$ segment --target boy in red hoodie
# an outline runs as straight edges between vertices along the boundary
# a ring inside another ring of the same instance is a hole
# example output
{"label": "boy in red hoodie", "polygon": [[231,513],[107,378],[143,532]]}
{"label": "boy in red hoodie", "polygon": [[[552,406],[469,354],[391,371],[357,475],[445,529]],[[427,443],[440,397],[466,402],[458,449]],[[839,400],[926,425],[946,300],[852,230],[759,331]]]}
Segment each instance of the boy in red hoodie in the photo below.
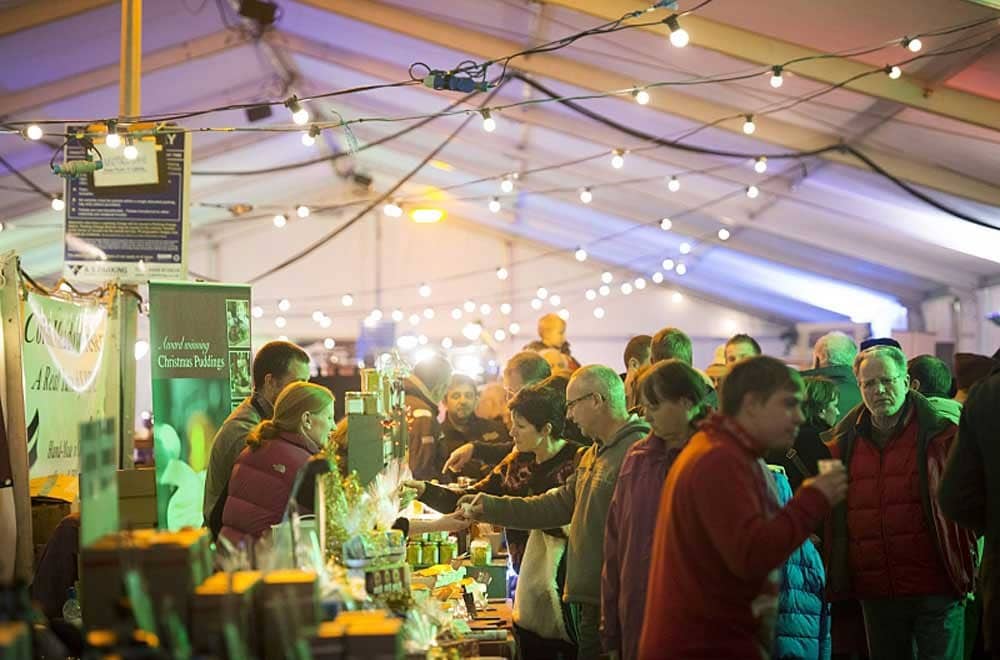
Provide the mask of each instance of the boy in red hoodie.
{"label": "boy in red hoodie", "polygon": [[640,658],[764,660],[771,656],[778,602],[780,566],[816,530],[833,505],[846,497],[847,479],[842,464],[806,482],[783,509],[778,503],[776,487],[762,458],[770,450],[791,448],[803,417],[801,411],[803,388],[801,377],[777,359],[756,356],[734,366],[721,390],[721,414],[710,418],[693,437],[672,468],[663,489],[654,542],[640,652]]}

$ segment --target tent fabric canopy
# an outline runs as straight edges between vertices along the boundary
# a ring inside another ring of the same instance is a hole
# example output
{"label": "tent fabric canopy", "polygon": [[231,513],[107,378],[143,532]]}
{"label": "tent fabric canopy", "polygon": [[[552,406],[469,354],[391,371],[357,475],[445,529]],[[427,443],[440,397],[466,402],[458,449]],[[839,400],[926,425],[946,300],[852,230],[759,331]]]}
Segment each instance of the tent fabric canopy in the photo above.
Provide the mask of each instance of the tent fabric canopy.
{"label": "tent fabric canopy", "polygon": [[[353,334],[369,309],[436,310],[429,334],[455,333],[449,311],[467,299],[512,302],[526,327],[538,311],[528,307],[538,285],[561,291],[564,306],[581,316],[608,298],[588,299],[605,269],[613,273],[615,305],[622,305],[620,284],[641,277],[655,287],[747,316],[735,324],[857,321],[897,327],[941,290],[974,291],[1000,276],[1000,131],[1000,23],[995,20],[968,30],[924,38],[924,52],[959,51],[905,63],[899,81],[882,74],[831,91],[829,79],[863,67],[882,67],[914,56],[899,44],[870,53],[786,67],[780,89],[768,85],[770,74],[711,84],[651,86],[649,105],[638,105],[629,94],[577,102],[603,122],[555,101],[492,112],[498,128],[486,134],[477,116],[395,195],[407,212],[418,206],[438,207],[447,214],[438,226],[381,217],[380,207],[309,256],[255,284],[255,298],[270,314],[281,297],[303,300],[289,315],[288,334],[322,336],[310,312],[328,309],[340,333]],[[415,1],[282,0],[278,23],[258,39],[248,36],[230,2],[144,3],[142,113],[171,113],[407,80],[415,62],[446,71],[465,61],[487,59],[583,30],[645,5],[626,0],[528,2],[524,0]],[[313,147],[302,146],[300,132],[196,133],[193,139],[191,270],[225,281],[247,281],[340,226],[364,206],[360,203],[296,218],[295,205],[326,208],[378,197],[442,143],[467,116],[441,117],[382,145],[307,166],[247,176],[210,174],[281,166],[352,150],[344,128],[324,130]],[[571,97],[664,82],[769,69],[767,58],[788,52],[836,53],[871,48],[894,39],[999,16],[998,12],[971,2],[928,0],[915,15],[904,0],[818,4],[804,0],[740,3],[718,0],[681,19],[692,36],[688,48],[673,48],[664,25],[586,37],[561,50],[512,60],[513,77],[498,90],[492,106],[546,98],[540,87]],[[12,65],[0,70],[0,116],[6,121],[115,118],[118,109],[119,3],[91,0],[29,12],[26,4],[0,11],[0,56]],[[28,272],[42,275],[61,271],[62,218],[45,199],[0,167],[0,250],[17,249]],[[315,121],[409,116],[438,112],[461,95],[413,84],[306,102]],[[616,129],[616,123],[642,133],[714,150],[767,155],[847,142],[917,191],[986,225],[977,225],[928,205],[844,152],[768,161],[766,173],[755,172],[753,158],[728,158],[657,146]],[[0,156],[47,192],[57,194],[62,182],[47,170],[57,139],[32,142],[0,134]],[[240,109],[181,120],[182,127],[292,126],[287,109],[277,105],[271,117],[252,125]],[[414,125],[413,121],[355,123],[350,130],[361,146]],[[745,135],[737,118],[710,125],[733,111],[755,115],[756,133]],[[522,171],[511,194],[500,191],[502,176]],[[665,258],[686,265],[685,275],[662,269]],[[625,150],[624,168],[609,165],[615,149]],[[254,211],[236,218],[227,208],[252,204]],[[285,230],[271,224],[278,212],[291,218]],[[512,279],[500,282],[493,273],[506,264]],[[425,300],[415,290],[424,281],[434,290]],[[578,163],[537,173],[530,170],[571,161]],[[351,309],[340,304],[345,292],[357,297]],[[474,110],[483,100],[479,95],[460,108]],[[589,205],[579,200],[585,186],[593,193]],[[675,193],[666,184],[673,175],[682,183]],[[744,193],[753,184],[761,193],[753,200]],[[573,259],[583,246],[587,261]]]}

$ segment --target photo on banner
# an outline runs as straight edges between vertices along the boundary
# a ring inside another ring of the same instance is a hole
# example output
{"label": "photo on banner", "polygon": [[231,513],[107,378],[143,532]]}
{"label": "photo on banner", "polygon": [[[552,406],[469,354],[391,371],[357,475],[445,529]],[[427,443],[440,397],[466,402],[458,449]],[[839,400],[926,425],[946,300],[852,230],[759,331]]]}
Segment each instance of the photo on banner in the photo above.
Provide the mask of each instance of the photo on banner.
{"label": "photo on banner", "polygon": [[[118,416],[120,403],[117,323],[110,321],[109,300],[70,301],[29,291],[25,299],[23,335],[23,359],[29,471],[32,495],[52,496],[72,501],[78,496],[77,476],[80,470],[80,429],[82,424]],[[118,465],[118,446],[116,442],[114,461]]]}
{"label": "photo on banner", "polygon": [[222,284],[154,281],[150,283],[150,341],[154,428],[153,435],[156,470],[158,519],[160,528],[176,530],[186,526],[202,526],[204,485],[214,437],[233,409],[249,396],[252,389],[250,335],[251,337],[250,286]]}

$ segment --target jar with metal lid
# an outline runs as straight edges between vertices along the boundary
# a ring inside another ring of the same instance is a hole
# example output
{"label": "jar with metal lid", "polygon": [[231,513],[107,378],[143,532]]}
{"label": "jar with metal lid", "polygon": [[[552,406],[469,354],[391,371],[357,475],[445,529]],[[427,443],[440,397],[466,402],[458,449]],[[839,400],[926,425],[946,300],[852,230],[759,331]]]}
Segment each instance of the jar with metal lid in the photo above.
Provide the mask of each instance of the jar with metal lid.
{"label": "jar with metal lid", "polygon": [[452,536],[448,536],[440,545],[439,558],[441,564],[449,564],[458,554],[458,541],[456,537]]}
{"label": "jar with metal lid", "polygon": [[427,542],[422,544],[421,561],[422,564],[428,566],[439,564],[439,545],[435,542]]}
{"label": "jar with metal lid", "polygon": [[406,555],[406,562],[412,566],[417,566],[421,565],[422,555],[422,544],[418,542],[412,541],[407,544]]}

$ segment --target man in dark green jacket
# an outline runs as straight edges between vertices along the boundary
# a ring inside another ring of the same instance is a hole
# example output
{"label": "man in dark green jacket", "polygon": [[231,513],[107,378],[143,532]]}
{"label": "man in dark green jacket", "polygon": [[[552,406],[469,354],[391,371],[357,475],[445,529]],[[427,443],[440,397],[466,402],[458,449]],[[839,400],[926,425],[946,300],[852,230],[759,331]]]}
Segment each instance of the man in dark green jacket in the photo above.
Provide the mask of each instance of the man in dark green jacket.
{"label": "man in dark green jacket", "polygon": [[464,505],[467,515],[478,520],[517,529],[548,529],[570,524],[564,598],[572,607],[576,618],[578,655],[581,660],[599,657],[601,653],[600,630],[600,589],[603,560],[603,541],[607,515],[620,467],[629,448],[649,433],[650,427],[645,421],[627,412],[623,382],[612,369],[597,364],[581,368],[574,374],[567,388],[567,417],[576,422],[584,434],[596,442],[584,454],[576,471],[563,486],[539,496],[516,498],[481,495],[464,498],[459,507]]}
{"label": "man in dark green jacket", "polygon": [[949,458],[938,494],[940,506],[946,515],[962,526],[985,533],[985,544],[979,577],[979,584],[983,605],[983,630],[987,649],[992,649],[992,657],[1000,658],[1000,583],[1000,434],[1000,369],[991,376],[972,388],[964,407],[960,422],[956,444]]}
{"label": "man in dark green jacket", "polygon": [[854,360],[859,350],[854,340],[844,333],[833,331],[819,338],[814,345],[813,356],[813,369],[801,372],[802,377],[824,377],[836,383],[838,394],[838,421],[842,419],[861,402],[861,394],[853,369]]}

